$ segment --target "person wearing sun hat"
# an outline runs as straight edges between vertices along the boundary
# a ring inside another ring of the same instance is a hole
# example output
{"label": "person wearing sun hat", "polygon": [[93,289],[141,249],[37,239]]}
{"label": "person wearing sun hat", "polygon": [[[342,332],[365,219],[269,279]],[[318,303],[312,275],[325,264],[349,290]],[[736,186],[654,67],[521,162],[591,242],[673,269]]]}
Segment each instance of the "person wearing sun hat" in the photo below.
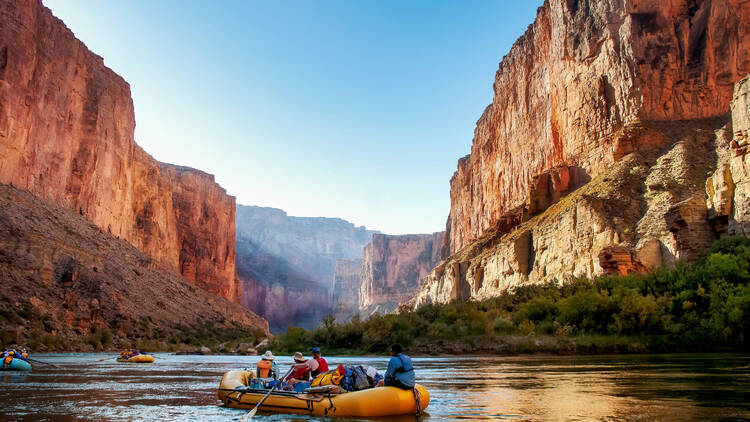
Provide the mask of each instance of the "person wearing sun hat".
{"label": "person wearing sun hat", "polygon": [[275,362],[275,357],[272,352],[269,350],[264,353],[264,354],[259,362],[257,363],[256,368],[257,378],[272,378],[276,379],[279,375],[278,368]]}
{"label": "person wearing sun hat", "polygon": [[296,352],[293,356],[294,363],[292,366],[292,371],[286,378],[289,382],[293,384],[297,382],[307,382],[311,380],[311,373],[318,369],[318,363],[313,359],[305,359],[301,352]]}

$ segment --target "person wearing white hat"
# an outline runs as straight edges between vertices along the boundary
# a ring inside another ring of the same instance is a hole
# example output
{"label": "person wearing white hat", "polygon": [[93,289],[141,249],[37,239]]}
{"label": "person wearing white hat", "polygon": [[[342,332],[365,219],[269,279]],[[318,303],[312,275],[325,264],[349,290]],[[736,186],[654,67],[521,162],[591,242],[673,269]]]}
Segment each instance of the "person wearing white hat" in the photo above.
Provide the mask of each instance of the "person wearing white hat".
{"label": "person wearing white hat", "polygon": [[257,364],[257,374],[258,378],[272,378],[276,379],[279,373],[277,366],[275,362],[275,357],[272,352],[269,350],[264,353],[261,359]]}

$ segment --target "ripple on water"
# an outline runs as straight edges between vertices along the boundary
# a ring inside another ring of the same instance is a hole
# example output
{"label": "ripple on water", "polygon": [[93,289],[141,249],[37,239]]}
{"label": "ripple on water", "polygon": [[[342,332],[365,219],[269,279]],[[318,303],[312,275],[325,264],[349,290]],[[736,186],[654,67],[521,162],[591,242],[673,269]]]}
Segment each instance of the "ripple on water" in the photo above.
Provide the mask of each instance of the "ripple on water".
{"label": "ripple on water", "polygon": [[[750,418],[750,356],[713,354],[709,355],[665,355],[542,357],[504,357],[414,358],[418,379],[430,391],[431,401],[425,421],[498,419],[515,420],[683,420],[737,418]],[[119,364],[111,360],[96,362],[108,356],[103,354],[48,354],[35,357],[56,364],[62,368],[38,366],[29,374],[1,373],[0,380],[5,388],[0,389],[0,419],[65,421],[72,420],[121,421],[176,420],[192,421],[238,420],[246,411],[221,408],[215,392],[224,371],[251,366],[258,357],[228,356],[179,356],[160,354],[155,364]],[[329,357],[329,363],[366,364],[384,371],[387,358]],[[271,421],[305,421],[326,419],[287,415],[261,415],[256,419]],[[283,367],[292,361],[286,356],[278,359]],[[415,420],[413,416],[388,420]]]}

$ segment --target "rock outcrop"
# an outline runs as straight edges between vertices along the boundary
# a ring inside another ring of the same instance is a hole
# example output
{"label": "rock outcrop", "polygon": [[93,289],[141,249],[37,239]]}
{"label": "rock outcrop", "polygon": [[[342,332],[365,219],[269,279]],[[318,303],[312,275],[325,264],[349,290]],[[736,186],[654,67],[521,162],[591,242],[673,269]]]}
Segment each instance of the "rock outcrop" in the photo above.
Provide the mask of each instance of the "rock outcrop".
{"label": "rock outcrop", "polygon": [[234,199],[215,183],[212,176],[199,171],[159,163],[141,149],[134,141],[135,120],[129,85],[111,70],[38,0],[0,0],[0,157],[0,182],[25,189],[47,202],[73,210],[113,235],[126,240],[167,268],[181,273],[198,285],[235,301],[239,300],[239,286],[236,275],[234,249]]}
{"label": "rock outcrop", "polygon": [[362,265],[362,260],[338,259],[335,264],[332,285],[332,315],[340,322],[346,321],[358,313],[360,280]]}
{"label": "rock outcrop", "polygon": [[364,318],[375,312],[389,313],[397,309],[399,305],[412,299],[419,288],[419,280],[427,275],[442,259],[441,248],[445,232],[438,232],[432,234],[388,235],[374,234],[371,241],[364,250],[359,288],[359,312]]}
{"label": "rock outcrop", "polygon": [[[534,204],[539,176],[556,168],[574,168],[584,180],[601,174],[625,155],[634,151],[659,150],[669,146],[670,139],[659,132],[633,133],[633,128],[644,122],[674,121],[715,117],[727,114],[733,84],[750,72],[750,3],[739,0],[689,1],[547,0],[539,10],[535,21],[501,62],[494,81],[494,99],[478,120],[470,155],[459,160],[457,171],[451,180],[451,209],[447,227],[446,248],[454,254],[499,224],[509,225],[508,230],[528,217],[522,215],[542,211]],[[576,185],[550,183],[547,187],[565,190]],[[551,200],[562,194],[553,191],[542,194]]]}
{"label": "rock outcrop", "polygon": [[273,331],[282,331],[290,324],[310,328],[320,323],[321,319],[331,312],[331,281],[334,275],[334,267],[337,259],[360,259],[362,251],[374,232],[340,219],[297,217],[288,216],[284,211],[273,208],[238,205],[236,214],[237,258],[238,273],[243,286],[242,303],[268,319]]}
{"label": "rock outcrop", "polygon": [[[161,266],[151,257],[92,223],[74,211],[46,203],[27,191],[0,184],[0,273],[3,287],[0,291],[0,326],[3,330],[3,343],[18,342],[66,350],[82,348],[93,333],[107,333],[115,344],[126,347],[128,343],[139,339],[150,339],[165,349],[168,341],[182,342],[191,329],[202,330],[208,325],[218,330],[240,328],[257,332],[259,337],[268,331],[268,323],[243,306],[198,288],[189,280]],[[10,338],[5,337],[8,332],[14,332]]]}
{"label": "rock outcrop", "polygon": [[745,176],[743,130],[745,82],[733,85],[750,72],[750,2],[735,0],[657,2],[653,1],[547,0],[538,11],[537,18],[501,63],[494,82],[494,100],[478,121],[470,155],[459,160],[457,172],[451,180],[451,208],[444,247],[452,256],[425,278],[414,301],[416,305],[462,299],[491,297],[524,283],[560,282],[572,277],[644,271],[698,257],[723,233],[746,233],[745,189]]}
{"label": "rock outcrop", "polygon": [[716,169],[706,182],[708,217],[715,230],[721,234],[726,233],[736,235],[750,236],[750,157],[748,153],[750,146],[750,77],[746,77],[736,84],[731,105],[733,138],[723,138],[716,147],[717,163]]}

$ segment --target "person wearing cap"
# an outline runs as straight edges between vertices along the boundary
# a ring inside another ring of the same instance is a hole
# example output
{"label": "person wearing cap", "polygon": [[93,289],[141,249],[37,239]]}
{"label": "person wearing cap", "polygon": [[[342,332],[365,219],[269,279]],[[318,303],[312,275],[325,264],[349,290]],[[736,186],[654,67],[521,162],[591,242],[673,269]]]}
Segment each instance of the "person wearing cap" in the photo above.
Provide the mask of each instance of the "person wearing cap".
{"label": "person wearing cap", "polygon": [[276,379],[278,376],[278,370],[273,353],[270,350],[265,352],[260,361],[257,363],[256,368],[257,378],[272,378]]}
{"label": "person wearing cap", "polygon": [[313,359],[305,360],[301,352],[296,352],[293,356],[294,363],[292,366],[292,372],[284,379],[292,384],[299,381],[309,382],[312,371],[319,369],[317,362]]}
{"label": "person wearing cap", "polygon": [[312,378],[316,377],[318,374],[323,373],[329,371],[329,368],[326,360],[321,356],[321,352],[319,347],[313,347],[311,351],[312,355],[312,360],[316,361],[318,365],[316,369],[311,370]]}

